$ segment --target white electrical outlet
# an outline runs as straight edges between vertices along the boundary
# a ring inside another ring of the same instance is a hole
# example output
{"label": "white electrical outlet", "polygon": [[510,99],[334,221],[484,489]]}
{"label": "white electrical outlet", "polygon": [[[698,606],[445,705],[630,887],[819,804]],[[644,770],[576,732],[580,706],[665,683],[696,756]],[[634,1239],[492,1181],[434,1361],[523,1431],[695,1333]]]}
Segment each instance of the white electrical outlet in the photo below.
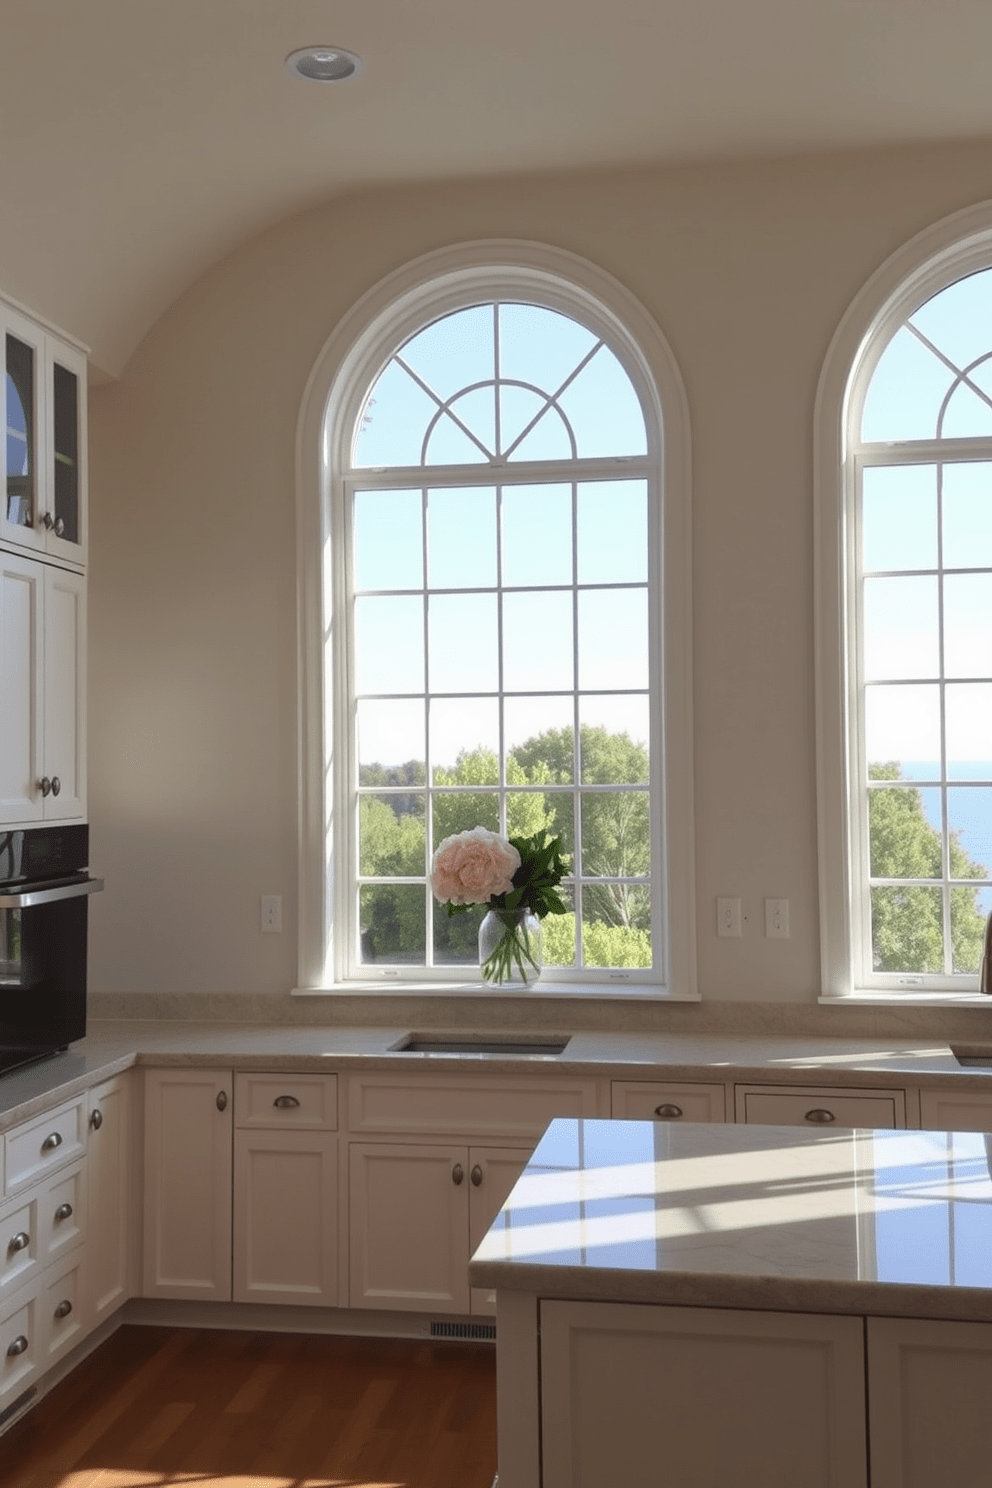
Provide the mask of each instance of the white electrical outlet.
{"label": "white electrical outlet", "polygon": [[765,906],[765,932],[767,938],[789,938],[789,900],[785,898],[766,898],[764,902]]}
{"label": "white electrical outlet", "polygon": [[282,933],[282,900],[280,895],[262,895],[261,900],[261,931],[271,933]]}
{"label": "white electrical outlet", "polygon": [[724,897],[718,897],[716,902],[717,906],[717,934],[721,937],[741,937],[742,933],[741,910],[741,902],[740,898]]}

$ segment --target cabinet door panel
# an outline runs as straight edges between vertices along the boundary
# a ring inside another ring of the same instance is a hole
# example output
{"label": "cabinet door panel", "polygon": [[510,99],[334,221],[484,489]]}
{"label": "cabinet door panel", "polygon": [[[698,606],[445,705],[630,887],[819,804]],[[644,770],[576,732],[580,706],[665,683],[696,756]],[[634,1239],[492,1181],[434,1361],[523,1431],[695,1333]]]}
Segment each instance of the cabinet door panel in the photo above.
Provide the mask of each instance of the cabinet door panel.
{"label": "cabinet door panel", "polygon": [[543,1488],[601,1488],[605,1484],[679,1483],[698,1488],[725,1488],[732,1483],[787,1488],[866,1488],[864,1344],[863,1321],[855,1318],[596,1303],[541,1302],[541,1347]]}
{"label": "cabinet door panel", "polygon": [[[372,1143],[351,1145],[349,1153],[350,1304],[355,1307],[378,1307],[404,1310],[469,1312],[469,1291],[467,1273],[468,1193],[467,1149],[460,1146]],[[461,1182],[453,1181],[461,1169]]]}
{"label": "cabinet door panel", "polygon": [[104,1083],[90,1093],[90,1123],[87,1164],[88,1208],[87,1275],[88,1303],[92,1321],[97,1324],[128,1300],[133,1291],[133,1269],[131,1253],[131,1083],[127,1074]]}
{"label": "cabinet door panel", "polygon": [[872,1488],[934,1488],[937,1484],[965,1488],[987,1488],[992,1470],[992,1418],[987,1407],[992,1394],[992,1327],[985,1323],[868,1318],[869,1426]]}
{"label": "cabinet door panel", "polygon": [[42,774],[43,686],[43,643],[44,569],[39,565],[15,555],[0,553],[0,823],[40,821],[44,802],[37,784]]}
{"label": "cabinet door panel", "polygon": [[238,1131],[235,1146],[233,1300],[332,1306],[337,1303],[337,1137],[325,1133],[304,1131]]}
{"label": "cabinet door panel", "polygon": [[[531,1149],[472,1148],[469,1152],[469,1178],[471,1183],[469,1217],[470,1221],[469,1259],[481,1242],[531,1156]],[[471,1309],[473,1313],[496,1315],[496,1296],[495,1289],[471,1288]]]}
{"label": "cabinet door panel", "polygon": [[210,1071],[154,1070],[146,1072],[145,1101],[144,1295],[222,1301],[231,1298],[231,1201],[232,1159],[231,1076]]}
{"label": "cabinet door panel", "polygon": [[53,780],[53,791],[45,800],[45,818],[63,820],[82,818],[85,811],[84,789],[85,773],[85,580],[79,575],[48,567],[45,580],[45,632],[44,773]]}

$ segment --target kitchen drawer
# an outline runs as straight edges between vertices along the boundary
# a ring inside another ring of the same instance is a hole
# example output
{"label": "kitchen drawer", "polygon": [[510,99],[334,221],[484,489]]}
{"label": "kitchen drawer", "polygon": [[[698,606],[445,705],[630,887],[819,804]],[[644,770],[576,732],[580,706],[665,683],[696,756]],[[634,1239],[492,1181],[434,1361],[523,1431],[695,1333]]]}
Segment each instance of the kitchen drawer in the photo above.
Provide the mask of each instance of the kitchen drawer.
{"label": "kitchen drawer", "polygon": [[85,1096],[7,1132],[5,1139],[6,1163],[6,1194],[12,1195],[20,1192],[50,1171],[63,1166],[83,1156],[85,1149],[85,1122],[84,1118]]}
{"label": "kitchen drawer", "polygon": [[683,1120],[693,1122],[724,1122],[726,1118],[726,1091],[723,1084],[663,1082],[612,1081],[612,1117],[619,1119],[665,1120]]}
{"label": "kitchen drawer", "polygon": [[40,1325],[41,1315],[37,1287],[32,1285],[18,1291],[15,1295],[0,1302],[0,1424],[3,1423],[4,1414],[25,1390],[29,1389],[39,1373],[43,1350]]}
{"label": "kitchen drawer", "polygon": [[992,1092],[988,1095],[978,1092],[960,1092],[944,1089],[921,1089],[920,1094],[921,1127],[926,1130],[949,1131],[977,1131],[992,1133]]}
{"label": "kitchen drawer", "polygon": [[737,1085],[735,1091],[736,1118],[738,1122],[787,1125],[809,1125],[821,1130],[827,1126],[874,1128],[902,1128],[906,1126],[905,1092],[901,1090],[868,1090],[852,1088],[795,1087],[791,1088]]}
{"label": "kitchen drawer", "polygon": [[337,1076],[243,1072],[235,1075],[235,1099],[234,1110],[235,1126],[242,1129],[251,1128],[280,1129],[284,1128],[333,1130],[337,1128]]}
{"label": "kitchen drawer", "polygon": [[38,1325],[40,1332],[40,1362],[43,1369],[49,1367],[70,1350],[80,1339],[84,1331],[84,1308],[81,1252],[60,1266],[51,1268],[43,1274],[39,1284]]}
{"label": "kitchen drawer", "polygon": [[85,1200],[84,1163],[80,1161],[72,1167],[31,1188],[0,1206],[0,1295],[7,1295],[28,1282],[40,1268],[78,1246],[84,1238],[84,1214]]}
{"label": "kitchen drawer", "polygon": [[358,1075],[348,1080],[348,1125],[354,1133],[438,1134],[466,1141],[490,1137],[535,1143],[554,1117],[595,1117],[608,1114],[606,1086],[594,1079],[533,1080],[511,1076],[453,1076],[444,1078],[397,1074],[392,1076]]}

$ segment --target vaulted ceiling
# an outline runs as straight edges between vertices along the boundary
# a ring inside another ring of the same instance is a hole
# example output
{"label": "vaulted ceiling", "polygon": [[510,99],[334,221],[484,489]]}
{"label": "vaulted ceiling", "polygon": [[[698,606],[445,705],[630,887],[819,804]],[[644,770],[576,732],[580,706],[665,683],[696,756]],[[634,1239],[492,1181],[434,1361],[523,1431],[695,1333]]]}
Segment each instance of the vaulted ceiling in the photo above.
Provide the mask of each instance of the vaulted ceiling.
{"label": "vaulted ceiling", "polygon": [[[358,186],[514,172],[786,153],[877,144],[992,136],[992,7],[987,0],[609,0],[225,0],[0,0],[0,288],[91,344],[95,365],[114,376],[163,307],[207,265],[248,236],[289,214]],[[363,75],[339,86],[303,85],[282,64],[290,51],[312,42],[347,46],[365,58]]]}

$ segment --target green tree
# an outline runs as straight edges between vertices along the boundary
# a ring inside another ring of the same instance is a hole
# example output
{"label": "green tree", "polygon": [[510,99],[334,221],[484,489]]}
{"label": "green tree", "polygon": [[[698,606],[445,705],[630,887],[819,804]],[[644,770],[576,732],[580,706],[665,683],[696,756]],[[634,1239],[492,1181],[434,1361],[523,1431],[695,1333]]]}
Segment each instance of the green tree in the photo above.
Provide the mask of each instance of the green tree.
{"label": "green tree", "polygon": [[[893,884],[872,888],[872,934],[874,970],[891,972],[942,973],[944,968],[942,901],[940,887],[915,884]],[[941,834],[928,822],[920,789],[898,785],[869,792],[870,865],[872,877],[941,880]],[[961,886],[950,889],[952,961],[955,972],[978,972],[983,948],[984,918],[978,904],[978,888]],[[966,854],[955,831],[949,837],[949,862],[951,878],[984,879],[987,871]],[[889,782],[903,779],[897,762],[869,764],[868,779]]]}

